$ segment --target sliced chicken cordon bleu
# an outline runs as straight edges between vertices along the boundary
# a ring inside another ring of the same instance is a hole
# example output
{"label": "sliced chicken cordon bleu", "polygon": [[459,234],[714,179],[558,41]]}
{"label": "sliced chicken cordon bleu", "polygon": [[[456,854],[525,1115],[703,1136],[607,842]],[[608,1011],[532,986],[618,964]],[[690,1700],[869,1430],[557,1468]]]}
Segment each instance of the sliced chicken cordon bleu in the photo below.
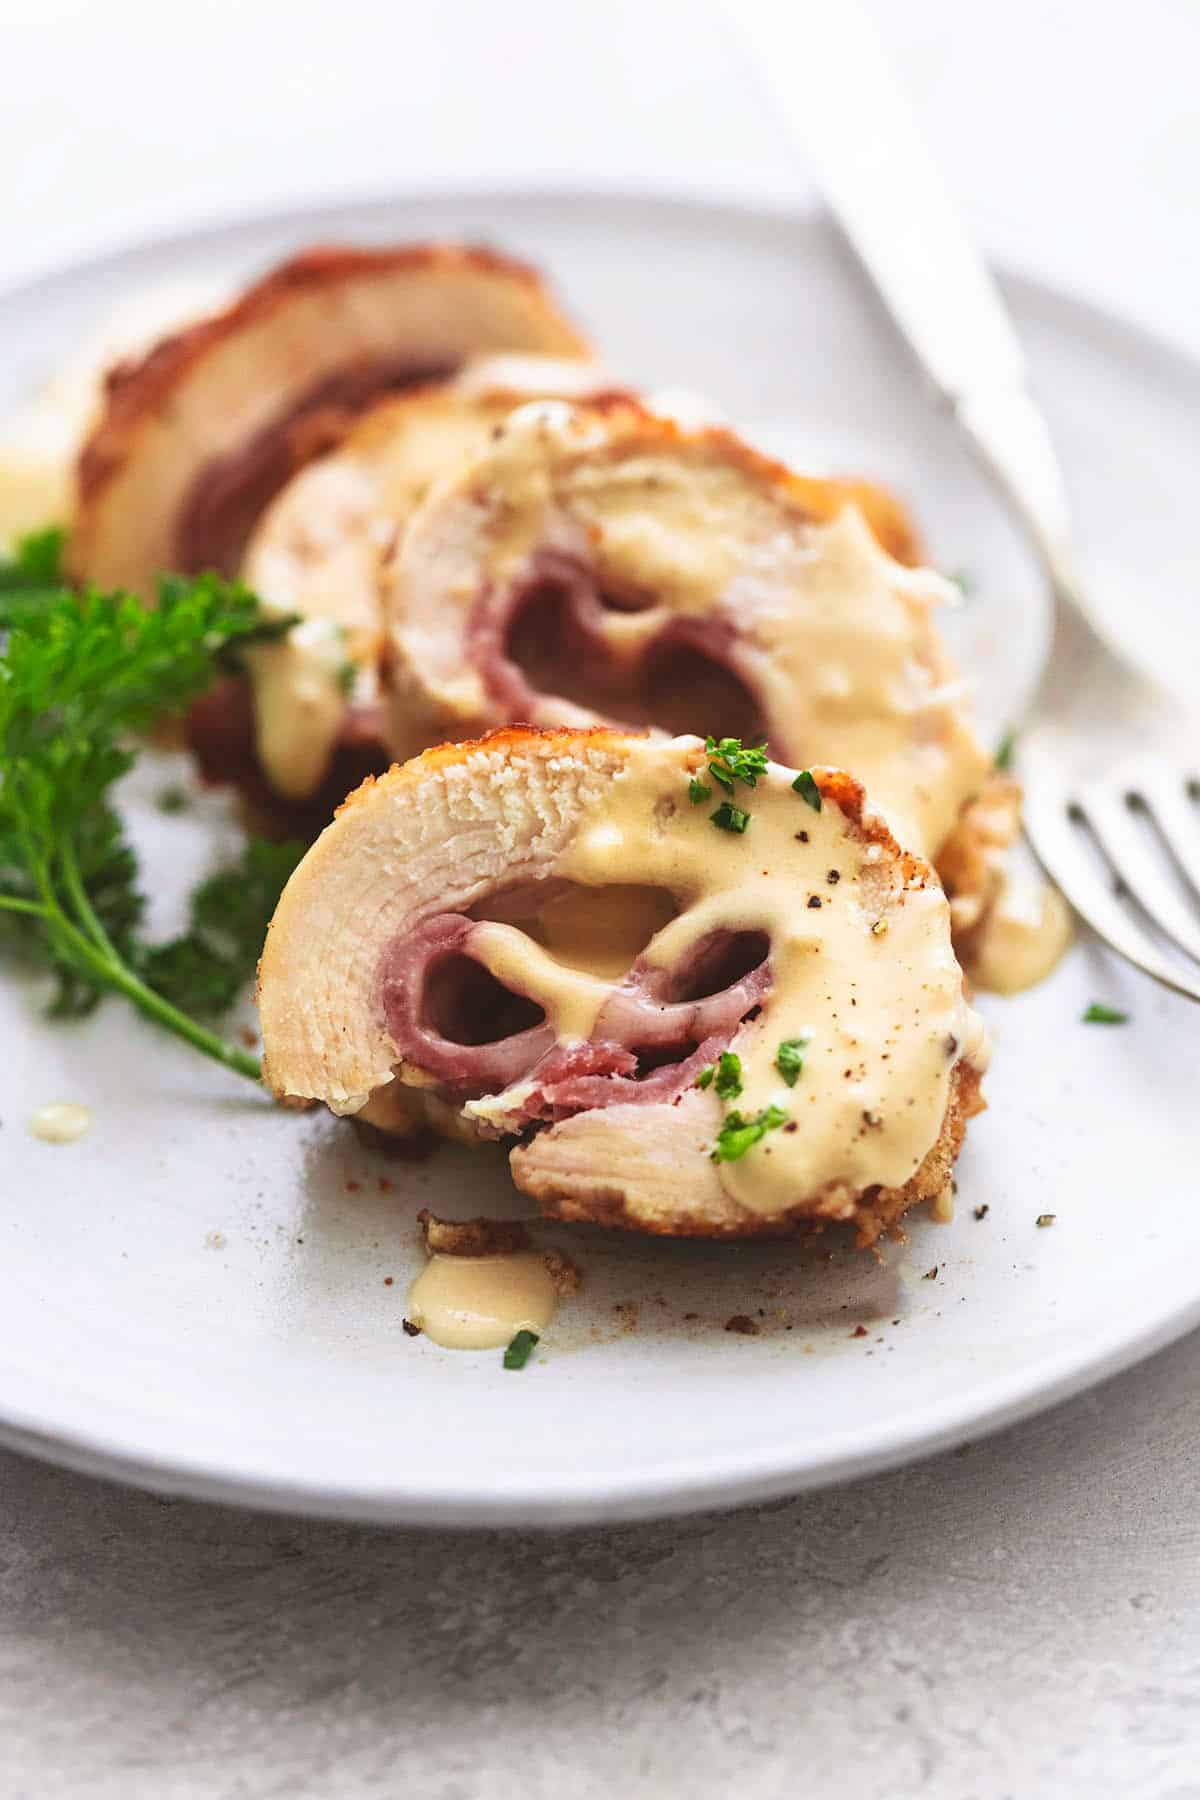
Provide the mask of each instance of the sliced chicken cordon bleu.
{"label": "sliced chicken cordon bleu", "polygon": [[482,458],[433,491],[411,522],[385,572],[397,748],[418,747],[435,734],[517,722],[582,725],[608,721],[689,731],[716,717],[746,740],[762,733],[779,759],[799,765],[815,760],[852,770],[908,841],[927,854],[937,849],[988,774],[989,761],[973,734],[959,679],[937,635],[932,613],[950,586],[932,571],[903,567],[883,550],[841,484],[802,476],[768,461],[722,429],[685,430],[625,399],[599,405],[540,404],[515,411]]}
{"label": "sliced chicken cordon bleu", "polygon": [[466,1131],[513,1139],[512,1176],[549,1214],[657,1233],[723,1236],[785,1234],[827,1221],[850,1222],[868,1244],[913,1204],[945,1192],[968,1118],[977,1109],[987,1040],[965,996],[942,889],[924,861],[902,849],[849,774],[784,768],[736,740],[660,739],[600,728],[500,731],[480,741],[430,751],[359,788],[309,852],[285,889],[261,958],[259,998],[267,1081],[279,1096],[321,1100],[340,1113],[356,1113],[403,1088],[430,1097]]}

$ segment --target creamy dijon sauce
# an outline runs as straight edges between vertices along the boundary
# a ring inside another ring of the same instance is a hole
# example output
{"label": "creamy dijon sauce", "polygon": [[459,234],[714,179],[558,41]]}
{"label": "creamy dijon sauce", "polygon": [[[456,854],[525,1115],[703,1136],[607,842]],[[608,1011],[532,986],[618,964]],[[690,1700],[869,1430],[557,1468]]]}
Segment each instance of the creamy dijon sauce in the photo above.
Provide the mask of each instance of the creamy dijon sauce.
{"label": "creamy dijon sauce", "polygon": [[1005,885],[971,940],[969,969],[974,980],[985,989],[1007,996],[1021,992],[1047,978],[1069,947],[1073,938],[1073,922],[1070,908],[1058,890],[1045,882],[1028,892]]}
{"label": "creamy dijon sauce", "polygon": [[828,526],[813,528],[813,555],[791,606],[756,614],[752,641],[764,656],[756,680],[770,718],[783,724],[772,746],[788,760],[799,755],[852,771],[905,846],[931,857],[949,834],[963,806],[981,787],[991,767],[969,721],[962,682],[944,656],[930,617],[931,608],[947,598],[945,581],[929,570],[903,568],[881,551],[859,513],[850,507]]}
{"label": "creamy dijon sauce", "polygon": [[710,614],[718,655],[722,623],[737,630],[739,665],[765,704],[773,752],[786,761],[851,769],[907,846],[930,856],[946,837],[966,800],[979,791],[990,766],[969,722],[962,681],[944,655],[930,615],[936,606],[953,602],[953,586],[932,571],[904,568],[882,551],[856,508],[849,504],[827,525],[809,523],[723,451],[672,458],[659,450],[641,456],[619,443],[605,456],[606,424],[557,402],[541,402],[513,413],[485,467],[489,505],[487,575],[499,585],[518,581],[534,551],[545,546],[575,552],[596,567],[602,584],[648,600],[642,608],[609,612],[605,631],[612,653],[634,665],[675,614]]}
{"label": "creamy dijon sauce", "polygon": [[343,634],[331,619],[312,618],[295,627],[281,640],[247,648],[244,659],[254,686],[257,751],[264,770],[275,790],[297,800],[314,791],[326,773],[348,700],[344,672],[348,664]]}
{"label": "creamy dijon sauce", "polygon": [[[741,1059],[745,1091],[732,1104],[748,1119],[772,1104],[787,1110],[787,1126],[771,1131],[740,1160],[717,1165],[726,1191],[751,1211],[768,1216],[835,1185],[856,1193],[873,1184],[901,1186],[912,1177],[941,1133],[954,1066],[962,1058],[984,1067],[988,1050],[982,1025],[964,999],[961,972],[951,946],[947,902],[937,883],[903,889],[882,850],[855,838],[839,808],[827,800],[817,813],[791,787],[792,772],[773,765],[754,791],[738,785],[737,803],[752,815],[745,835],[729,834],[710,822],[720,791],[700,807],[689,804],[688,781],[706,767],[696,739],[638,744],[555,868],[556,875],[599,888],[617,877],[670,891],[683,910],[645,947],[648,960],[664,967],[682,962],[715,929],[764,930],[771,938],[772,987],[756,1020],[740,1028],[732,1044]],[[598,1009],[596,977],[562,965],[510,927],[480,954],[497,974],[541,1004],[561,1037],[585,1036]],[[806,1037],[804,1072],[790,1088],[774,1066],[781,1040]],[[724,1112],[709,1088],[715,1136]]]}
{"label": "creamy dijon sauce", "polygon": [[414,1281],[408,1297],[407,1317],[435,1342],[446,1348],[483,1349],[505,1346],[520,1329],[541,1333],[552,1320],[558,1304],[558,1291],[542,1254],[531,1249],[500,1255],[472,1256],[434,1254]]}
{"label": "creamy dijon sauce", "polygon": [[90,1129],[94,1117],[88,1107],[75,1103],[51,1103],[36,1109],[29,1118],[28,1127],[30,1134],[47,1143],[64,1144],[76,1141]]}

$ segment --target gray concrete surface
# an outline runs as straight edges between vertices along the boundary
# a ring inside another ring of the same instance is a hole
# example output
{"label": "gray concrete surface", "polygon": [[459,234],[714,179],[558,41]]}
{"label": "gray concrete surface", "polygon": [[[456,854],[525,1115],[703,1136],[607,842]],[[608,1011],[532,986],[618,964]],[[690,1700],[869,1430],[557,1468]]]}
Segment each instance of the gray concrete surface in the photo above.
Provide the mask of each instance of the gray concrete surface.
{"label": "gray concrete surface", "polygon": [[0,1458],[0,1793],[8,1800],[343,1800],[390,1795],[452,1800],[738,1795],[741,1800],[1004,1800],[1200,1797],[1200,1335],[1086,1397],[993,1439],[904,1472],[743,1513],[549,1536],[382,1531],[266,1517],[128,1492],[5,1455]]}

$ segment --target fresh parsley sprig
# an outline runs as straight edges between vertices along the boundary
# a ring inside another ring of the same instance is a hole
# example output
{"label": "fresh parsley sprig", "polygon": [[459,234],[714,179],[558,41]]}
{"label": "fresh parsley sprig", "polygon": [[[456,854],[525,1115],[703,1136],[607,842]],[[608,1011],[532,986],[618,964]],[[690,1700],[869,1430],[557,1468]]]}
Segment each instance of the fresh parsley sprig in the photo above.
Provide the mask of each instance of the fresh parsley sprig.
{"label": "fresh parsley sprig", "polygon": [[237,862],[205,879],[191,896],[189,929],[178,938],[145,949],[140,967],[149,986],[181,1010],[204,1019],[229,1011],[254,974],[269,923],[282,889],[303,854],[304,845],[298,841],[274,842],[251,838]]}
{"label": "fresh parsley sprig", "polygon": [[0,631],[8,631],[25,621],[38,619],[64,591],[63,559],[66,540],[66,533],[58,526],[20,537],[10,558],[0,558]]}
{"label": "fresh parsley sprig", "polygon": [[[234,646],[278,633],[279,622],[265,623],[252,592],[208,574],[192,580],[164,579],[157,609],[147,611],[136,596],[11,585],[7,595],[39,594],[37,608],[14,606],[2,617],[8,635],[0,658],[0,913],[7,945],[53,970],[59,987],[50,1011],[65,1017],[90,1011],[106,991],[120,992],[141,1012],[230,1069],[257,1080],[257,1060],[208,1029],[186,1010],[217,1011],[248,971],[246,953],[251,933],[265,931],[264,904],[290,853],[246,852],[249,860],[217,906],[198,893],[192,929],[178,945],[152,950],[138,935],[144,908],[134,856],[112,803],[112,788],[136,760],[127,738],[165,713],[182,710],[209,683]],[[26,539],[16,562],[28,575],[51,570],[51,546],[45,533],[39,549]],[[227,909],[221,937],[214,929],[217,912],[236,888],[244,904],[241,913]]]}

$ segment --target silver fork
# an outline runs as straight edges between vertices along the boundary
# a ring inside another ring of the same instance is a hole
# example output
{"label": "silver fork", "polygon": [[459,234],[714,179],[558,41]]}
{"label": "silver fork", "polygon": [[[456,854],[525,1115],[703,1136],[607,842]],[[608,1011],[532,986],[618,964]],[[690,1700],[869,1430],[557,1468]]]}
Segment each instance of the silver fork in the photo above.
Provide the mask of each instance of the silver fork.
{"label": "silver fork", "polygon": [[[1073,907],[1115,952],[1168,988],[1200,1003],[1200,974],[1159,947],[1162,940],[1200,966],[1200,828],[1197,817],[1200,780],[1164,759],[1144,758],[1117,765],[1098,776],[1075,778],[1057,772],[1035,739],[1036,768],[1028,772],[1024,808],[1025,830],[1039,860]],[[1028,751],[1021,762],[1028,769]]]}
{"label": "silver fork", "polygon": [[[1078,579],[1064,483],[1046,422],[1029,394],[1024,357],[1001,296],[969,238],[871,24],[853,0],[791,0],[723,0],[722,13],[785,125],[802,144],[836,219],[908,345],[998,488],[1045,568],[1056,603],[1054,647],[1020,735],[1017,768],[1026,791],[1025,824],[1035,854],[1078,912],[1113,950],[1166,987],[1200,1002],[1200,977],[1167,951],[1170,946],[1200,966],[1200,825],[1196,805],[1200,733],[1177,700],[1142,676],[1101,640]],[[1110,764],[1112,742],[1138,745],[1137,761]]]}

